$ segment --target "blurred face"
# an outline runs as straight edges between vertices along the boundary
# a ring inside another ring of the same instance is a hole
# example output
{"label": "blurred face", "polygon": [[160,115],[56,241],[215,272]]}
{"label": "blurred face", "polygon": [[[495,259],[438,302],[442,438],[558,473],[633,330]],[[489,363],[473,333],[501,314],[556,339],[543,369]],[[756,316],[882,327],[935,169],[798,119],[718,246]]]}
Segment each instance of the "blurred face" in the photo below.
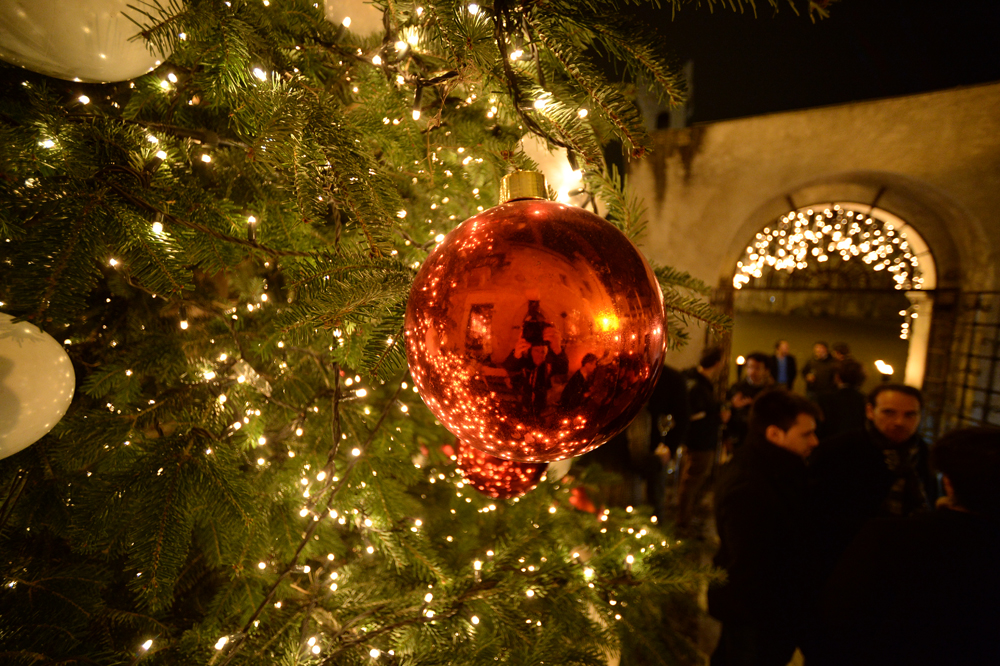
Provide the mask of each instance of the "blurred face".
{"label": "blurred face", "polygon": [[532,360],[535,365],[540,365],[544,360],[546,356],[548,351],[548,347],[544,346],[533,346],[531,349],[531,356]]}
{"label": "blurred face", "polygon": [[805,460],[819,443],[816,434],[816,420],[809,414],[799,414],[794,424],[786,431],[781,430],[778,426],[769,426],[766,431],[768,441],[797,455]]}
{"label": "blurred face", "polygon": [[789,350],[789,346],[787,341],[780,341],[777,346],[776,351],[779,356],[783,356],[788,354]]}
{"label": "blurred face", "polygon": [[829,354],[826,346],[821,344],[814,344],[814,354],[815,358],[819,359],[823,359],[827,358]]}
{"label": "blurred face", "polygon": [[758,384],[762,382],[766,376],[767,370],[763,362],[753,359],[748,359],[746,365],[746,375],[749,381],[754,384]]}
{"label": "blurred face", "polygon": [[915,397],[899,392],[890,390],[877,394],[874,406],[869,403],[866,407],[867,418],[872,421],[876,429],[894,444],[901,444],[911,438],[916,432],[919,425],[921,412],[920,403]]}

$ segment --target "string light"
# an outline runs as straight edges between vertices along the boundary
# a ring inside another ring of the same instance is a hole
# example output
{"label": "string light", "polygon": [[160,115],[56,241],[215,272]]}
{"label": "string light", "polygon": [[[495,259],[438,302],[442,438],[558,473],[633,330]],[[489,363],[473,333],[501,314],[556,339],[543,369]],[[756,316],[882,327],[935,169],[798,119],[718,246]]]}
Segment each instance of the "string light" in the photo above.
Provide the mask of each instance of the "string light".
{"label": "string light", "polygon": [[[921,289],[924,283],[918,257],[911,249],[904,231],[882,219],[871,209],[866,213],[854,210],[848,205],[832,205],[821,210],[808,207],[792,211],[781,217],[774,226],[765,227],[747,248],[742,259],[737,262],[737,271],[733,278],[734,289],[740,289],[754,279],[762,278],[765,271],[785,271],[789,273],[829,261],[831,257],[838,257],[844,262],[858,257],[875,272],[885,271],[890,274],[895,290]],[[914,308],[902,312],[901,339],[908,340]]]}
{"label": "string light", "polygon": [[838,205],[820,210],[809,208],[792,211],[781,217],[773,228],[767,227],[757,234],[752,244],[747,247],[742,260],[737,263],[738,272],[733,279],[734,288],[739,289],[754,278],[762,278],[765,268],[789,273],[807,268],[812,262],[825,263],[833,254],[845,261],[858,257],[876,271],[886,270],[892,274],[896,289],[921,289],[923,281],[918,259],[911,251],[904,232],[875,216],[854,211]]}

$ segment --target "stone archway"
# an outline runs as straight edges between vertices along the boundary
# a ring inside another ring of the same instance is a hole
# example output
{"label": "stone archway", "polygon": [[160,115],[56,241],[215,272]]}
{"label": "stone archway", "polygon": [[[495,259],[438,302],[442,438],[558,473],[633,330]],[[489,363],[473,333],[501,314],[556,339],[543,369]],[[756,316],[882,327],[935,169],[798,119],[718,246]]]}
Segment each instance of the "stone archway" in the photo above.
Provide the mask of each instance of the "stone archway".
{"label": "stone archway", "polygon": [[[907,326],[900,329],[908,343],[905,372],[896,374],[895,379],[926,388],[927,380],[947,373],[947,360],[940,351],[948,348],[953,318],[948,311],[948,304],[961,283],[967,288],[970,280],[993,282],[991,274],[963,275],[959,255],[977,252],[976,238],[954,240],[954,233],[970,233],[969,219],[944,196],[924,184],[896,174],[860,172],[824,178],[795,188],[762,204],[745,222],[731,240],[729,255],[732,259],[725,276],[720,276],[720,287],[730,295],[720,294],[719,301],[732,303],[739,310],[739,292],[733,285],[734,276],[738,287],[769,276],[771,287],[803,289],[801,281],[774,277],[804,269],[803,263],[809,263],[815,268],[823,263],[811,252],[817,248],[829,257],[824,248],[831,244],[838,260],[826,263],[829,268],[835,266],[853,284],[864,274],[844,258],[869,256],[872,248],[861,249],[858,234],[849,243],[842,233],[835,241],[832,227],[806,250],[811,262],[804,262],[802,254],[789,272],[787,243],[785,257],[769,256],[762,245],[770,234],[773,246],[784,217],[785,239],[792,228],[786,223],[790,217],[835,213],[841,223],[847,219],[842,213],[849,211],[869,221],[874,215],[882,229],[890,229],[897,242],[903,237],[913,259],[920,266],[918,283],[914,283],[907,274],[897,283],[883,281],[848,289],[858,293],[879,293],[880,287],[905,292],[909,298],[899,309],[907,313]],[[747,270],[748,259],[754,249],[759,250],[751,271]],[[884,253],[879,261],[870,262],[887,269]],[[829,285],[831,293],[837,289],[835,278]],[[774,263],[760,265],[761,257]],[[826,270],[828,279],[838,270]],[[811,280],[823,272],[814,270]],[[822,292],[821,282],[813,287]],[[846,268],[855,269],[851,276]]]}

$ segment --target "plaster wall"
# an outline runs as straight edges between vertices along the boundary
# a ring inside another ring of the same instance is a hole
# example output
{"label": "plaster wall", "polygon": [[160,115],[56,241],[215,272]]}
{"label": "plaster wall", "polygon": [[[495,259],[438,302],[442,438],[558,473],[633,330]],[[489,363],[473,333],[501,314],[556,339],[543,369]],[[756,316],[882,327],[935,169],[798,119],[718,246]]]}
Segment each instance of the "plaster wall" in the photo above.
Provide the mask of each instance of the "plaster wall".
{"label": "plaster wall", "polygon": [[[872,202],[908,222],[928,243],[937,268],[938,286],[978,290],[999,289],[997,267],[1000,253],[1000,141],[1000,84],[990,84],[917,95],[740,119],[654,133],[655,149],[648,158],[629,164],[629,186],[648,206],[649,226],[641,247],[651,261],[685,270],[714,286],[730,283],[737,262],[754,234],[790,208],[834,201]],[[698,335],[688,349],[668,359],[677,365],[690,365],[701,348]]]}

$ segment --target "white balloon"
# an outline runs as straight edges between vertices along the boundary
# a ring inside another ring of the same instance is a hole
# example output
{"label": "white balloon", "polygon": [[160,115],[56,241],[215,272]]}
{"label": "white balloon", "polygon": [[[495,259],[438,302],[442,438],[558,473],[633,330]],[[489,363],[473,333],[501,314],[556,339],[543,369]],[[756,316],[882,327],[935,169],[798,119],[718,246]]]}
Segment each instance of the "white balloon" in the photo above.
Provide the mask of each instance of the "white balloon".
{"label": "white balloon", "polygon": [[383,30],[383,11],[363,0],[325,0],[325,15],[327,20],[338,24],[342,24],[357,35],[368,36],[374,32]]}
{"label": "white balloon", "polygon": [[88,82],[109,82],[133,79],[154,69],[166,57],[155,53],[138,34],[140,28],[126,17],[126,13],[141,22],[145,17],[128,8],[135,0],[0,0],[0,58],[27,69],[58,78]]}
{"label": "white balloon", "polygon": [[0,313],[0,458],[5,458],[31,445],[51,430],[67,411],[74,393],[75,377],[72,363],[62,346],[53,338],[28,322],[13,323],[11,316]]}

